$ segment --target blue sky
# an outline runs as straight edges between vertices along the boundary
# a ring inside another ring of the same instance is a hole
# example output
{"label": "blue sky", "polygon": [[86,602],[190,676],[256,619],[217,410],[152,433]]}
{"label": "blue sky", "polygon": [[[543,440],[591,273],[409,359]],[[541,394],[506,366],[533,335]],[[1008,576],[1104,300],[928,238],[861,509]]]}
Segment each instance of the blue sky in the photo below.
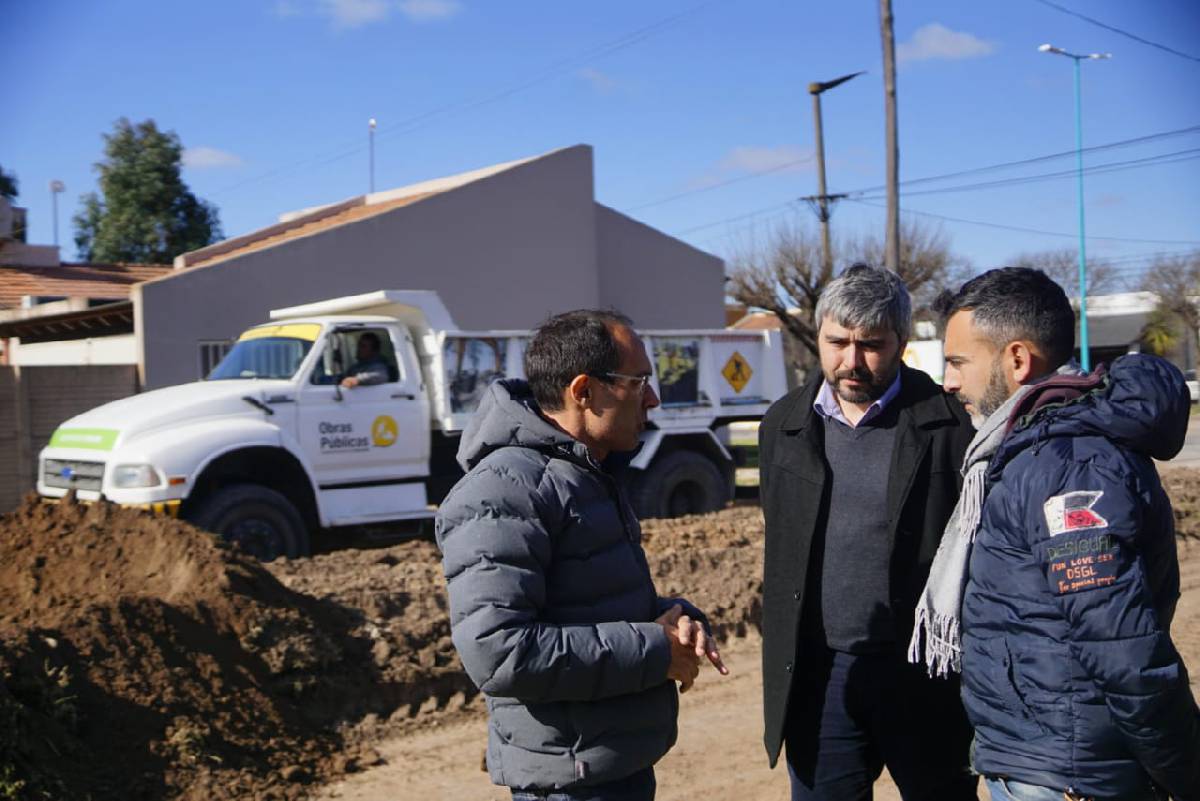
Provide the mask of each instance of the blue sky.
{"label": "blue sky", "polygon": [[[0,36],[1,165],[20,179],[20,204],[30,208],[30,241],[51,242],[50,179],[66,183],[58,214],[65,258],[73,255],[70,220],[80,195],[95,188],[93,165],[116,118],[149,119],[179,134],[188,151],[185,178],[197,195],[217,204],[226,236],[271,224],[280,213],[361,194],[367,187],[367,119],[377,117],[376,189],[384,189],[580,143],[595,146],[597,200],[724,257],[781,221],[813,219],[796,198],[816,192],[809,82],[867,69],[868,73],[824,95],[825,142],[831,193],[878,187],[884,183],[883,91],[877,2],[805,3],[794,0],[542,2],[456,0],[211,0],[205,3],[43,0],[7,4]],[[902,181],[1073,150],[1075,140],[1071,62],[1036,50],[1045,41],[1076,52],[1112,52],[1113,60],[1083,63],[1084,145],[1101,145],[1200,125],[1200,8],[1191,0],[1054,0],[1057,4],[1193,56],[1191,60],[1120,36],[1034,0],[982,3],[895,0]],[[1167,160],[1085,177],[1089,255],[1109,257],[1132,279],[1151,253],[1178,253],[1200,245],[1200,130],[1086,155],[1086,167],[1167,156]],[[996,266],[1020,252],[1076,246],[1075,182],[1072,177],[951,193],[945,187],[1074,169],[1073,157],[912,187],[901,204],[944,233],[955,251],[979,268]],[[834,213],[834,234],[878,231],[884,224],[882,207],[844,201]],[[1059,236],[975,225],[962,220],[1065,234]],[[882,205],[881,192],[858,197]]]}

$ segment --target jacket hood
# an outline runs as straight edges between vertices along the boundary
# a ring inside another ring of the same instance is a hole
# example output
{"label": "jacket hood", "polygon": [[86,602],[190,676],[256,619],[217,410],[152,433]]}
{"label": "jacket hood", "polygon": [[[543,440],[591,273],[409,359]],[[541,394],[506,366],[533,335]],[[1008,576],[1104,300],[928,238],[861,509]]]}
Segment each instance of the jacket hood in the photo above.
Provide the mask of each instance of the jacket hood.
{"label": "jacket hood", "polygon": [[1116,359],[1106,373],[1101,369],[1086,377],[1068,376],[1052,378],[1038,385],[1030,399],[1017,410],[1019,419],[999,450],[994,465],[1001,466],[1027,447],[1045,439],[1086,435],[1100,436],[1115,444],[1160,460],[1172,459],[1183,447],[1190,413],[1190,397],[1182,374],[1170,363],[1160,358],[1144,354],[1130,354]]}
{"label": "jacket hood", "polygon": [[542,417],[526,381],[518,379],[501,379],[491,384],[463,433],[457,454],[457,461],[464,471],[469,471],[493,451],[505,447],[522,447],[548,452],[555,452],[594,464],[586,447]]}

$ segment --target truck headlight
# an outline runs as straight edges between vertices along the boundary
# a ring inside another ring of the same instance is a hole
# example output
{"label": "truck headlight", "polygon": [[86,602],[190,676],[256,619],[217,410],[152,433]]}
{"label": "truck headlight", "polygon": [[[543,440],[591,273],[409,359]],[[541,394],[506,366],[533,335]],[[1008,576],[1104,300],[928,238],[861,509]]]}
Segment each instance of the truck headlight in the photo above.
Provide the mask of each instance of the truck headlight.
{"label": "truck headlight", "polygon": [[157,470],[151,464],[128,464],[116,466],[112,473],[113,486],[117,488],[146,488],[159,486],[162,482]]}

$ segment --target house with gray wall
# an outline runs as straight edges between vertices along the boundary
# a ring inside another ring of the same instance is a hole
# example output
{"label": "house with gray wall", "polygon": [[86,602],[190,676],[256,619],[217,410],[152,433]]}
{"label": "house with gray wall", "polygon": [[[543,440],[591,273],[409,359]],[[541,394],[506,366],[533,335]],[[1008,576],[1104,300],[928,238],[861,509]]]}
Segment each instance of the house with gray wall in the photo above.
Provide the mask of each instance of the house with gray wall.
{"label": "house with gray wall", "polygon": [[525,159],[285,215],[278,224],[180,256],[169,274],[135,287],[133,296],[143,387],[152,388],[195,380],[205,372],[222,347],[249,326],[266,320],[269,310],[379,289],[437,290],[460,329],[530,329],[553,313],[581,307],[611,307],[628,314],[639,328],[719,328],[724,326],[724,264],[718,259],[594,201],[593,148],[580,145]]}

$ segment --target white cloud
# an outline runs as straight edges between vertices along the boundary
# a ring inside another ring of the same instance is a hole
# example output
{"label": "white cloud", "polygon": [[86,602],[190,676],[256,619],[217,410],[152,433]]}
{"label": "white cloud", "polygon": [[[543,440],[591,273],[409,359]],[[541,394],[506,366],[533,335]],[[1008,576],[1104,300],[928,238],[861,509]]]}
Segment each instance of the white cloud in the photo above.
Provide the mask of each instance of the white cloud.
{"label": "white cloud", "polygon": [[897,62],[901,64],[933,59],[958,60],[985,56],[994,52],[996,48],[994,44],[968,33],[953,31],[939,23],[929,23],[918,29],[909,41],[899,43],[896,48]]}
{"label": "white cloud", "polygon": [[737,146],[719,164],[720,169],[727,171],[743,171],[753,173],[773,171],[800,171],[812,157],[812,150],[791,146],[769,147],[751,146]]}
{"label": "white cloud", "polygon": [[234,167],[240,166],[244,163],[241,158],[231,153],[212,147],[200,146],[193,148],[186,148],[182,155],[182,162],[185,167],[193,169],[210,169]]}
{"label": "white cloud", "polygon": [[386,0],[321,0],[321,12],[332,17],[337,27],[342,28],[355,28],[386,19],[389,12],[389,6]]}
{"label": "white cloud", "polygon": [[461,3],[457,0],[400,0],[399,7],[402,13],[414,22],[427,22],[447,19],[457,15],[462,9]]}
{"label": "white cloud", "polygon": [[580,69],[578,75],[591,85],[593,89],[600,93],[605,94],[612,92],[617,87],[617,83],[614,79],[597,69],[590,67]]}

